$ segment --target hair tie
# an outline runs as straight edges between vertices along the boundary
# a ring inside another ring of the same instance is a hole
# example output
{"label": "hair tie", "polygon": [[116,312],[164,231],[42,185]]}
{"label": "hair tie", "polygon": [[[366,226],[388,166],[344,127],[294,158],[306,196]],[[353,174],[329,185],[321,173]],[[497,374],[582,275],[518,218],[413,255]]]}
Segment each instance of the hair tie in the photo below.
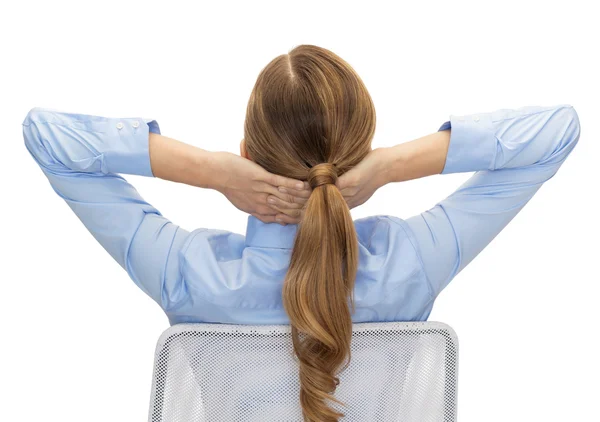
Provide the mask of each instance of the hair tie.
{"label": "hair tie", "polygon": [[338,178],[337,169],[334,164],[330,163],[321,163],[314,166],[309,170],[308,177],[308,183],[312,189],[327,184],[335,184]]}

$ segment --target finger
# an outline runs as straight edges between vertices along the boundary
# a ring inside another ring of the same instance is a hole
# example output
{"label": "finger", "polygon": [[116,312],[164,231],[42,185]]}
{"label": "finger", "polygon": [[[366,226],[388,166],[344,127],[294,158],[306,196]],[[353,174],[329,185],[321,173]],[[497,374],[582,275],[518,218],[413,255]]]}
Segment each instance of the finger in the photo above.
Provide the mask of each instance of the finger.
{"label": "finger", "polygon": [[289,203],[282,200],[272,195],[264,194],[259,194],[260,196],[255,197],[255,207],[250,211],[260,215],[275,215],[283,210],[289,210],[300,209],[305,207],[305,203]]}
{"label": "finger", "polygon": [[346,196],[343,196],[344,199],[349,208],[351,209],[359,205],[360,205],[359,198],[358,198],[354,195],[350,195]]}
{"label": "finger", "polygon": [[267,199],[269,206],[274,206],[278,208],[276,209],[300,209],[305,205],[297,202],[291,203],[284,201],[276,196],[272,195],[269,195]]}
{"label": "finger", "polygon": [[287,194],[291,195],[296,198],[300,198],[307,199],[309,198],[312,192],[312,189],[303,190],[299,190],[287,188],[282,186],[277,187],[277,191],[283,194]]}
{"label": "finger", "polygon": [[286,188],[280,186],[277,191],[273,191],[272,195],[274,195],[285,202],[292,204],[299,204],[303,205],[307,202],[310,197],[312,190],[306,191],[302,191]]}
{"label": "finger", "polygon": [[359,189],[353,186],[350,186],[342,188],[338,186],[338,188],[340,192],[344,198],[347,198],[355,196],[359,193]]}
{"label": "finger", "polygon": [[277,188],[268,184],[264,184],[261,188],[261,191],[270,195],[276,196],[283,201],[289,204],[297,204],[304,205],[307,201],[312,191],[308,191],[291,189],[282,187]]}
{"label": "finger", "polygon": [[274,204],[271,204],[272,208],[277,211],[281,214],[284,214],[293,218],[300,218],[302,214],[303,210],[304,209],[297,209],[281,208]]}
{"label": "finger", "polygon": [[282,176],[273,174],[269,174],[268,178],[264,181],[269,184],[276,187],[281,186],[289,189],[300,190],[308,190],[309,186],[306,182],[295,179],[289,178]]}
{"label": "finger", "polygon": [[277,215],[276,218],[277,219],[281,220],[283,223],[288,224],[296,224],[300,223],[301,219],[301,217],[292,217],[288,215],[282,213]]}
{"label": "finger", "polygon": [[353,171],[350,171],[340,176],[336,182],[336,186],[341,190],[343,190],[349,188],[356,187],[359,185],[359,181]]}
{"label": "finger", "polygon": [[277,223],[282,225],[284,226],[288,224],[283,220],[281,218],[277,219],[275,215],[268,215],[253,213],[250,215],[252,215],[261,221],[265,223]]}
{"label": "finger", "polygon": [[266,204],[264,205],[259,205],[255,207],[254,212],[256,214],[264,216],[275,216],[279,211],[271,206],[270,205],[272,204]]}
{"label": "finger", "polygon": [[339,188],[343,198],[346,202],[350,209],[351,209],[361,204],[356,204],[358,191],[356,188],[352,187],[342,188],[344,189],[337,187]]}

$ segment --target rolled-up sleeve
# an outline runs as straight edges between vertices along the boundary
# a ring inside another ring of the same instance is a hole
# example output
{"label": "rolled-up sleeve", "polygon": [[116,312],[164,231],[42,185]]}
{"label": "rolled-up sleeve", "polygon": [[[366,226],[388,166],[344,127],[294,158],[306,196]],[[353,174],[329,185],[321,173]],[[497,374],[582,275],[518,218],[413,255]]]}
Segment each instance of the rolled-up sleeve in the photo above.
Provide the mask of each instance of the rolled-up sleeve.
{"label": "rolled-up sleeve", "polygon": [[442,130],[451,129],[451,138],[448,152],[444,168],[442,174],[477,171],[478,170],[491,169],[495,154],[496,146],[491,114],[482,114],[471,116],[451,116],[449,121],[443,124],[438,130]]}
{"label": "rolled-up sleeve", "polygon": [[549,107],[532,106],[459,116],[452,115],[438,130],[451,130],[450,142],[443,173],[476,172],[467,181],[448,197],[437,203],[434,207],[406,220],[415,237],[425,270],[433,290],[437,294],[484,249],[526,204],[546,181],[553,177],[580,139],[580,123],[577,113],[571,105],[563,104]]}
{"label": "rolled-up sleeve", "polygon": [[154,207],[145,201],[133,186],[117,173],[152,177],[149,149],[149,132],[160,133],[158,124],[155,120],[140,118],[128,118],[120,119],[60,112],[42,108],[33,108],[22,123],[25,146],[48,179],[55,192],[65,201],[94,237],[119,264],[124,268],[135,283],[164,309],[181,299],[183,290],[176,260],[178,248],[189,233],[167,219]]}

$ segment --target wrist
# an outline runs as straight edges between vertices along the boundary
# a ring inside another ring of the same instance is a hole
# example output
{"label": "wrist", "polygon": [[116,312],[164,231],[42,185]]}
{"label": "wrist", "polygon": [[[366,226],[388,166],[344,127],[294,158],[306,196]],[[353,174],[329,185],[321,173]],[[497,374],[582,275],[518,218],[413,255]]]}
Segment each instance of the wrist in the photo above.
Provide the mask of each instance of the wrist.
{"label": "wrist", "polygon": [[213,179],[216,172],[210,168],[212,161],[211,153],[194,146],[157,134],[151,133],[149,150],[152,170],[154,176],[162,179],[204,188],[211,188],[213,184]]}
{"label": "wrist", "polygon": [[402,144],[391,147],[378,148],[378,158],[380,162],[379,166],[378,183],[381,187],[388,184],[402,181],[402,170],[404,167],[404,163],[403,163],[405,155],[403,152]]}
{"label": "wrist", "polygon": [[450,138],[450,130],[445,130],[433,133],[411,141],[402,143],[388,149],[387,153],[383,154],[385,161],[384,168],[389,169],[385,172],[387,182],[401,182],[420,178],[441,173],[443,169]]}
{"label": "wrist", "polygon": [[191,166],[193,173],[191,177],[196,187],[221,191],[222,186],[220,184],[223,178],[217,176],[223,174],[223,169],[220,168],[218,159],[219,153],[196,148],[191,157],[192,161]]}

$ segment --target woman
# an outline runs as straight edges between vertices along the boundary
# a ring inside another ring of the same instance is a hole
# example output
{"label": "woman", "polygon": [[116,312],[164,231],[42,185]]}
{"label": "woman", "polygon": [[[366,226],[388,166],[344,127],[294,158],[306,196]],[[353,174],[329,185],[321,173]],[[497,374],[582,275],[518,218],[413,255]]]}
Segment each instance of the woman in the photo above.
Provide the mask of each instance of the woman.
{"label": "woman", "polygon": [[[571,105],[523,107],[462,116],[452,115],[435,133],[389,148],[370,148],[376,121],[374,105],[360,78],[346,62],[326,49],[303,44],[271,61],[260,73],[248,103],[240,157],[226,153],[205,151],[160,135],[157,121],[135,118],[117,119],[32,109],[22,124],[26,146],[49,180],[54,190],[66,201],[88,229],[146,294],[150,295],[168,315],[170,323],[203,322],[258,324],[291,324],[295,351],[300,361],[301,403],[306,421],[335,421],[342,415],[326,405],[337,385],[336,373],[348,362],[353,322],[426,320],[439,293],[513,218],[545,182],[553,176],[580,139],[579,117]],[[188,232],[162,216],[118,173],[150,176],[220,191],[238,208],[250,214],[245,236],[221,230],[199,229]],[[467,182],[432,208],[405,220],[391,216],[375,216],[352,221],[349,209],[365,202],[378,188],[386,184],[432,175],[475,171]]]}

